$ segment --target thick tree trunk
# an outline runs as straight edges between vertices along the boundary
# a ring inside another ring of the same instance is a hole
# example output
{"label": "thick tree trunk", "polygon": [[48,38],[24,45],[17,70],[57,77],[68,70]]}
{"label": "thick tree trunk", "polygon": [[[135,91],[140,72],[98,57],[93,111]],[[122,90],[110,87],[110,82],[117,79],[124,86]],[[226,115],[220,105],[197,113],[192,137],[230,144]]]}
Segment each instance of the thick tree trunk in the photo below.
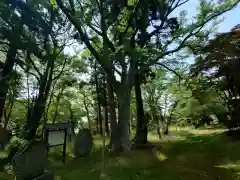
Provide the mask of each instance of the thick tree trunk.
{"label": "thick tree trunk", "polygon": [[129,127],[130,109],[130,97],[131,99],[130,88],[128,87],[124,88],[123,86],[122,92],[117,95],[119,107],[118,112],[118,126],[120,135],[120,139],[121,147],[122,151],[128,152],[131,151],[131,145]]}
{"label": "thick tree trunk", "polygon": [[109,126],[108,113],[108,101],[107,86],[107,78],[105,73],[104,77],[105,81],[104,86],[104,121],[105,131],[108,137],[110,134]]}
{"label": "thick tree trunk", "polygon": [[102,136],[103,132],[102,130],[102,126],[103,122],[102,124],[103,119],[101,111],[101,106],[99,102],[98,107],[98,124],[99,132]]}
{"label": "thick tree trunk", "polygon": [[111,133],[110,137],[110,141],[109,148],[113,151],[120,151],[120,136],[118,127],[117,123],[116,112],[116,105],[114,99],[113,87],[111,82],[111,78],[107,78],[107,87],[108,97],[109,113],[110,129],[111,129],[110,133]]}
{"label": "thick tree trunk", "polygon": [[64,90],[63,86],[58,94],[57,98],[56,99],[56,106],[55,111],[53,117],[53,123],[52,121],[53,125],[56,121],[58,113],[58,109],[60,100]]}
{"label": "thick tree trunk", "polygon": [[73,111],[72,106],[70,102],[68,102],[68,110],[70,115],[71,129],[71,135],[69,136],[69,140],[72,140],[72,136],[75,136],[75,131],[76,119]]}
{"label": "thick tree trunk", "polygon": [[33,107],[29,108],[28,107],[28,112],[27,123],[25,127],[26,132],[25,137],[28,140],[33,140],[36,136],[38,127],[39,127],[42,116],[44,114],[45,108],[45,107],[49,94],[52,84],[53,77],[54,61],[56,59],[49,59],[47,65],[46,69],[44,73],[41,77],[40,80],[39,92],[38,96],[35,101]]}
{"label": "thick tree trunk", "polygon": [[160,133],[162,129],[162,131],[163,135],[165,130],[164,124],[164,120],[165,122],[164,117],[160,108],[159,112],[160,110],[160,115],[158,119],[158,121],[159,127],[158,128],[160,129]]}
{"label": "thick tree trunk", "polygon": [[4,123],[4,127],[2,128],[7,129],[8,124],[12,113],[14,102],[14,98],[15,94],[11,95],[13,96],[11,100],[9,101],[11,101],[9,106],[8,109],[8,115],[5,110],[4,112],[5,119]]}
{"label": "thick tree trunk", "polygon": [[143,106],[143,102],[141,93],[141,89],[139,75],[135,75],[135,91],[136,103],[137,121],[136,134],[134,140],[137,145],[146,144],[147,144],[147,140],[148,130],[147,123],[145,123],[144,112]]}
{"label": "thick tree trunk", "polygon": [[91,122],[90,118],[89,111],[86,100],[86,96],[87,95],[83,94],[83,100],[86,113],[86,114],[88,121],[88,126],[91,132]]}
{"label": "thick tree trunk", "polygon": [[95,89],[96,87],[97,103],[97,114],[96,123],[96,127],[97,133],[103,134],[102,133],[102,122],[101,111],[100,96],[99,89],[99,85],[97,77],[97,72],[96,74],[97,68],[97,64],[95,61],[94,66],[94,72],[95,70],[94,80],[96,85]]}
{"label": "thick tree trunk", "polygon": [[1,120],[4,114],[3,113],[6,100],[7,92],[8,94],[9,86],[8,82],[9,80],[9,76],[10,76],[13,69],[17,52],[17,48],[13,47],[10,44],[10,46],[7,53],[6,60],[6,61],[1,72],[0,73],[0,123],[1,125]]}
{"label": "thick tree trunk", "polygon": [[35,102],[33,106],[32,105],[28,108],[28,112],[27,123],[25,127],[26,133],[25,135],[24,135],[27,140],[31,140],[35,138],[36,136],[38,126],[39,126],[42,115],[44,112],[44,103],[43,105],[41,101],[42,101],[40,97],[38,97],[38,98]]}
{"label": "thick tree trunk", "polygon": [[168,135],[169,133],[169,122],[167,121],[165,121],[166,125],[165,129],[164,127],[164,132],[163,133],[164,135]]}
{"label": "thick tree trunk", "polygon": [[105,126],[105,131],[108,137],[110,134],[110,132],[108,122],[109,124],[108,117],[108,108],[106,105],[104,108],[104,120],[105,124],[104,122]]}
{"label": "thick tree trunk", "polygon": [[162,138],[161,133],[161,125],[160,120],[157,116],[156,120],[157,132],[159,139],[161,139]]}
{"label": "thick tree trunk", "polygon": [[156,103],[155,104],[154,100],[152,96],[149,96],[148,101],[150,102],[148,102],[149,104],[152,117],[152,118],[156,125],[156,129],[159,139],[161,139],[161,129],[160,131],[161,127],[160,118],[157,114]]}

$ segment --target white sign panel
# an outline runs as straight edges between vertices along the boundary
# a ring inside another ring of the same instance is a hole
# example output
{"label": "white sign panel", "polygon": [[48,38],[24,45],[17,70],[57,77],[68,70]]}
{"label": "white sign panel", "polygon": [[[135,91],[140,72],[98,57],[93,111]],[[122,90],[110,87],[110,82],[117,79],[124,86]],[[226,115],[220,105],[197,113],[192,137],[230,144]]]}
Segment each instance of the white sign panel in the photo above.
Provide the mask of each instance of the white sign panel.
{"label": "white sign panel", "polygon": [[64,144],[64,142],[65,132],[63,131],[49,131],[48,139],[48,143],[50,146],[61,145],[59,144]]}

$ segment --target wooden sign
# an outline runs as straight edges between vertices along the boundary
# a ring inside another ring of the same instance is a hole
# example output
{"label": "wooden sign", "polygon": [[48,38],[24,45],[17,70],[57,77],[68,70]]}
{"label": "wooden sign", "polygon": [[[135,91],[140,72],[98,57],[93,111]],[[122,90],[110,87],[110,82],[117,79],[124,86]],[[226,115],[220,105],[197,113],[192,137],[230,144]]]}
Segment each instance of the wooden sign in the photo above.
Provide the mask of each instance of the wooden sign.
{"label": "wooden sign", "polygon": [[57,146],[63,146],[63,157],[62,162],[65,163],[66,161],[66,149],[67,137],[69,130],[69,129],[71,126],[71,125],[68,121],[67,123],[63,123],[49,124],[46,125],[44,134],[44,138],[47,143],[48,147],[48,152],[49,150],[49,148]]}
{"label": "wooden sign", "polygon": [[50,130],[48,136],[48,145],[51,146],[63,145],[64,144],[65,132],[66,131],[61,130],[63,131],[56,131]]}

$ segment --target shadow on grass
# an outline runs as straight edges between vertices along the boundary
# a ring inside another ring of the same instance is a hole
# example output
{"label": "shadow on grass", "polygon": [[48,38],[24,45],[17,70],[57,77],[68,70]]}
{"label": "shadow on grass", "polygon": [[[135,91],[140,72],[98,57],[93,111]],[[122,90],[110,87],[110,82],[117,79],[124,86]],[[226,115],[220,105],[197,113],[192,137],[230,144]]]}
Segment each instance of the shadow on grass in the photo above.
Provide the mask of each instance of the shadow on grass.
{"label": "shadow on grass", "polygon": [[237,180],[239,170],[237,169],[238,165],[236,164],[240,158],[240,143],[231,141],[230,139],[223,134],[199,135],[191,134],[189,133],[184,140],[168,142],[162,142],[159,144],[163,147],[159,150],[169,158],[163,162],[165,167],[171,169],[171,173],[176,173],[179,177],[175,179],[215,179]]}
{"label": "shadow on grass", "polygon": [[162,140],[153,142],[156,147],[152,149],[144,150],[138,150],[131,153],[111,156],[113,155],[106,154],[105,172],[106,174],[101,176],[102,169],[101,150],[99,147],[94,149],[90,157],[76,159],[72,156],[71,149],[68,150],[67,162],[64,166],[61,162],[61,153],[57,150],[50,153],[49,161],[50,163],[49,168],[53,170],[57,180],[75,180],[80,179],[95,180],[99,179],[118,180],[166,180],[237,180],[240,169],[240,142],[233,141],[223,134],[218,133],[202,135],[198,135],[182,130],[177,133],[170,132],[170,135],[177,135],[182,138],[176,139],[166,138]]}
{"label": "shadow on grass", "polygon": [[[197,136],[186,131],[181,131],[180,133],[184,138],[172,141],[168,140],[164,140],[153,142],[155,144],[156,148],[149,150],[139,150],[131,153],[112,156],[106,154],[106,174],[103,179],[124,180],[128,179],[135,180],[144,180],[148,179],[154,180],[158,179],[165,180],[190,180],[194,179],[198,180],[236,180],[240,171],[240,165],[237,164],[240,159],[240,143],[231,141],[230,139],[222,134],[200,135]],[[62,180],[66,180],[87,179],[92,180],[99,179],[102,170],[101,149],[95,149],[91,156],[91,157],[75,159],[69,155],[67,165],[59,165],[51,163],[57,177]],[[51,156],[52,159],[55,156]]]}

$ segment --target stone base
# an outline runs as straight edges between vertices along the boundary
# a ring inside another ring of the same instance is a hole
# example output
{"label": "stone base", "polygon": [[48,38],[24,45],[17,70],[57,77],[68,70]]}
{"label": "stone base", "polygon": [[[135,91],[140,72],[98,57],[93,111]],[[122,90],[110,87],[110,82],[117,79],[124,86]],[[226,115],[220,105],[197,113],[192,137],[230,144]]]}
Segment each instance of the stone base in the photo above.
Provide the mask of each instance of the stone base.
{"label": "stone base", "polygon": [[44,174],[38,177],[33,179],[34,180],[54,180],[54,176],[53,172],[49,171],[45,171]]}

